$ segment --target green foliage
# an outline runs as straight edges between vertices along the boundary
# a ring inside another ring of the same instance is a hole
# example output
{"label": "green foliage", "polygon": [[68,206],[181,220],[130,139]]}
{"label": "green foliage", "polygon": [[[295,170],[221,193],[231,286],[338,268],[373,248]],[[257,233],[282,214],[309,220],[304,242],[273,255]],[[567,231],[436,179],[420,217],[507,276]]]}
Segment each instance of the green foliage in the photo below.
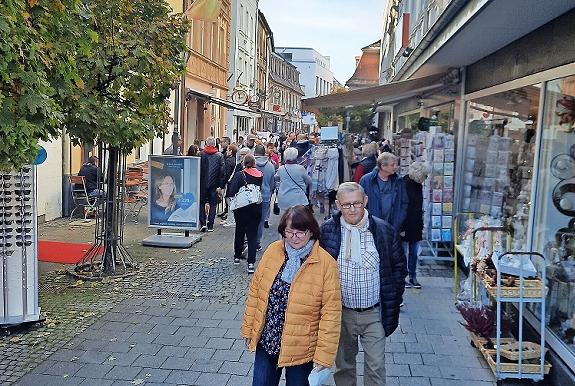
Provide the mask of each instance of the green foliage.
{"label": "green foliage", "polygon": [[170,121],[170,108],[168,101],[171,90],[178,81],[184,69],[184,55],[186,51],[185,35],[189,25],[181,15],[170,15],[171,9],[164,0],[92,0],[88,6],[93,16],[90,26],[95,33],[90,35],[95,48],[82,53],[76,61],[82,75],[77,92],[69,96],[65,122],[69,133],[75,143],[106,143],[125,151],[129,151],[158,135],[165,132]]}
{"label": "green foliage", "polygon": [[[371,127],[373,124],[373,118],[375,114],[372,110],[371,106],[366,105],[364,106],[359,106],[349,109],[350,122],[349,123],[349,131],[358,133],[367,128]],[[343,108],[324,108],[320,109],[320,114],[316,118],[320,126],[334,125],[340,122],[345,126],[346,123],[347,109],[342,107]]]}
{"label": "green foliage", "polygon": [[32,161],[37,153],[37,140],[48,140],[58,135],[63,118],[61,98],[78,88],[77,82],[80,78],[74,55],[81,47],[89,48],[88,34],[90,30],[86,28],[87,13],[79,0],[1,0],[0,6],[0,171],[19,167],[24,163]]}

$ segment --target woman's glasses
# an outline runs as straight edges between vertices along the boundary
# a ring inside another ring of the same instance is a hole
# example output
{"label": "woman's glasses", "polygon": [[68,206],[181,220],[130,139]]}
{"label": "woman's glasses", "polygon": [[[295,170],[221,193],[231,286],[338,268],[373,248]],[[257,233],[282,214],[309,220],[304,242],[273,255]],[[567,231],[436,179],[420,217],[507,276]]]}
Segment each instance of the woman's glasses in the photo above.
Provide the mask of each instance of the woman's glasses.
{"label": "woman's glasses", "polygon": [[285,230],[284,234],[285,232],[286,237],[291,238],[295,237],[294,236],[298,238],[302,238],[306,236],[308,232],[307,230],[305,231],[297,231]]}

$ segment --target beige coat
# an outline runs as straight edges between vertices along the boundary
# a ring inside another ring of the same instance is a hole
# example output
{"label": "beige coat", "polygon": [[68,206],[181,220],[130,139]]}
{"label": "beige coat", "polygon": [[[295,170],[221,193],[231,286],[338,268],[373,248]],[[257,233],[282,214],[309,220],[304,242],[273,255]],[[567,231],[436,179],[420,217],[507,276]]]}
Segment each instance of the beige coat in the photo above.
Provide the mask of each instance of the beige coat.
{"label": "beige coat", "polygon": [[[335,360],[340,333],[341,313],[341,298],[340,283],[337,263],[316,241],[309,256],[294,277],[290,288],[278,363],[279,367],[293,366],[311,362],[330,368]],[[271,244],[265,252],[250,283],[248,297],[241,332],[242,338],[250,338],[250,351],[254,351],[263,331],[270,290],[285,258],[283,239]]]}

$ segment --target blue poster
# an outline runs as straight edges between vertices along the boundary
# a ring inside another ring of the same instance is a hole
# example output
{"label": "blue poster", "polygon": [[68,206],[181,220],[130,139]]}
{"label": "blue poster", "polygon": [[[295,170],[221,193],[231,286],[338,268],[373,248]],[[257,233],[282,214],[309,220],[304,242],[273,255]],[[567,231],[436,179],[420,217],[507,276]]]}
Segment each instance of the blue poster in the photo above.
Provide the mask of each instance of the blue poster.
{"label": "blue poster", "polygon": [[198,230],[199,171],[200,157],[164,156],[150,156],[149,167],[150,176],[148,193],[149,211],[149,226],[160,228],[172,228],[188,230]]}

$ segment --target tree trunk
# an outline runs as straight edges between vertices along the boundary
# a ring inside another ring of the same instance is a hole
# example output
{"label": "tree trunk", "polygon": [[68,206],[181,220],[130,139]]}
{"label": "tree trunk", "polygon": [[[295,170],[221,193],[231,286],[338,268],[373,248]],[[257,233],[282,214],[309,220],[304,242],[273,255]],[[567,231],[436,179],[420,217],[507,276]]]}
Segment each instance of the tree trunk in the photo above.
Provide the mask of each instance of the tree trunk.
{"label": "tree trunk", "polygon": [[118,217],[118,196],[119,192],[118,185],[118,165],[120,149],[110,146],[108,150],[108,158],[106,178],[107,183],[106,200],[104,207],[103,219],[104,233],[103,246],[104,250],[102,258],[103,262],[103,272],[106,276],[115,273],[115,267],[118,244],[118,228],[119,224]]}

